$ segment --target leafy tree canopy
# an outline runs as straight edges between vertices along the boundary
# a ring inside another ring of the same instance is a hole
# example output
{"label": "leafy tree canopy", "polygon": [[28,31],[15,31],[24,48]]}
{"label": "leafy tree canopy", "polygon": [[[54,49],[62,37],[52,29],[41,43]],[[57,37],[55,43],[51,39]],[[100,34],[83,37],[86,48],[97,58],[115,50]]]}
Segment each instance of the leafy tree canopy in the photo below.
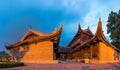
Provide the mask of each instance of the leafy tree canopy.
{"label": "leafy tree canopy", "polygon": [[9,55],[4,51],[0,51],[0,55],[1,57],[4,56]]}
{"label": "leafy tree canopy", "polygon": [[110,37],[112,41],[110,42],[118,48],[120,48],[120,9],[118,12],[113,12],[112,10],[108,17],[108,21],[106,22],[108,22],[107,27],[107,33],[110,34]]}

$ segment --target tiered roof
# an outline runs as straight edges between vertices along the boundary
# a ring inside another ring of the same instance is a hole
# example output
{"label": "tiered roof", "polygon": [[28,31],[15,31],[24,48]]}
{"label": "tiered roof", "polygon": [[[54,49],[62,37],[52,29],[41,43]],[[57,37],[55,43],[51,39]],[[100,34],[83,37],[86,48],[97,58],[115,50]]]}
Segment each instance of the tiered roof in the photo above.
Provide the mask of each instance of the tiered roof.
{"label": "tiered roof", "polygon": [[11,45],[6,45],[5,47],[8,49],[14,48],[19,46],[22,45],[31,43],[40,41],[44,41],[48,40],[55,41],[58,43],[59,43],[59,39],[61,35],[62,31],[62,27],[64,26],[62,26],[58,28],[54,31],[50,33],[46,34],[43,33],[32,29],[29,29],[27,33],[24,35],[20,41]]}
{"label": "tiered roof", "polygon": [[74,48],[78,46],[76,45],[79,45],[85,42],[89,39],[93,37],[93,34],[89,28],[88,26],[88,28],[83,30],[80,25],[79,23],[78,27],[78,31],[72,40],[67,46],[67,48]]}
{"label": "tiered roof", "polygon": [[88,46],[86,45],[89,45],[93,43],[96,43],[97,41],[101,41],[105,43],[111,47],[112,47],[117,50],[120,51],[120,49],[117,48],[108,42],[103,33],[102,26],[101,18],[100,20],[99,18],[98,25],[95,35],[93,37],[81,44],[77,47],[70,51],[73,52],[77,50],[83,48]]}

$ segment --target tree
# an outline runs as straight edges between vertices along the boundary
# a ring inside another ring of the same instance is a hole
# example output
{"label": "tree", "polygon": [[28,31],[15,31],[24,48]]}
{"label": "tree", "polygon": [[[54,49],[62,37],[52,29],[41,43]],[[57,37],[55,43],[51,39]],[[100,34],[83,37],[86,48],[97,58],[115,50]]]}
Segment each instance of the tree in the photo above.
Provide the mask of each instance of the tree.
{"label": "tree", "polygon": [[1,51],[0,54],[1,57],[7,54],[5,51]]}
{"label": "tree", "polygon": [[108,17],[108,21],[106,22],[108,22],[107,27],[107,33],[110,34],[111,42],[111,43],[117,47],[118,48],[120,48],[120,44],[119,46],[120,42],[120,11],[119,9],[118,13],[111,11],[111,12]]}
{"label": "tree", "polygon": [[[7,61],[10,61],[9,57],[10,59],[10,57],[5,51],[1,51],[0,54],[0,59],[5,58],[6,58]],[[1,59],[0,61],[2,61]]]}

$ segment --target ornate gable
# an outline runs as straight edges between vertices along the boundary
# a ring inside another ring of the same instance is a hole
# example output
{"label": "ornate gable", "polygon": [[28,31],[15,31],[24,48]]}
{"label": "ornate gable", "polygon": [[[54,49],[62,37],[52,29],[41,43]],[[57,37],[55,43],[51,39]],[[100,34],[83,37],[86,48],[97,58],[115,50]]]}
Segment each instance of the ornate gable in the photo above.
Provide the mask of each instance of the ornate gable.
{"label": "ornate gable", "polygon": [[101,41],[106,44],[112,47],[117,50],[120,50],[118,49],[114,46],[108,42],[104,35],[102,28],[102,24],[101,19],[99,19],[98,24],[98,25],[95,35],[90,39],[80,45],[78,45],[80,46],[75,48],[70,52],[72,52],[81,48],[85,47],[89,44],[99,41]]}
{"label": "ornate gable", "polygon": [[11,45],[7,45],[5,46],[8,50],[9,49],[20,46],[20,45],[32,43],[36,42],[40,41],[38,42],[45,41],[52,41],[56,43],[57,43],[57,46],[59,44],[59,40],[62,32],[63,25],[60,25],[62,26],[58,28],[54,31],[50,33],[46,34],[44,34],[35,30],[29,29],[27,33],[25,34],[21,40],[21,41],[18,42]]}
{"label": "ornate gable", "polygon": [[93,35],[90,29],[89,30],[89,26],[87,29],[83,30],[80,25],[79,23],[78,26],[78,31],[70,43],[69,43],[67,47],[72,48],[78,47],[76,46],[79,45],[84,42],[85,42],[89,39],[93,37]]}
{"label": "ornate gable", "polygon": [[41,36],[44,34],[42,33],[32,29],[29,29],[27,33],[22,37],[21,41],[25,41],[24,40],[36,37]]}

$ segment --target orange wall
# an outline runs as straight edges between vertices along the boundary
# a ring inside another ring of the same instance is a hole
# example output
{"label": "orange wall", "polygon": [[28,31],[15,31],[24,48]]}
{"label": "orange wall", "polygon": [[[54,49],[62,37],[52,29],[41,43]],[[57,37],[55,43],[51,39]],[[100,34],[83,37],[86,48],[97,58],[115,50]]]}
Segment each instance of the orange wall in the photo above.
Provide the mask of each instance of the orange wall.
{"label": "orange wall", "polygon": [[33,61],[31,62],[35,61],[39,61],[48,60],[53,60],[53,56],[54,58],[53,53],[53,42],[49,41],[43,41],[45,42],[34,43],[29,45],[29,50],[24,56],[24,57],[20,60],[24,62],[25,61]]}
{"label": "orange wall", "polygon": [[114,55],[115,49],[114,49],[108,45],[105,44],[101,42],[99,44],[99,59],[104,61],[105,60],[109,61],[110,60],[114,60]]}
{"label": "orange wall", "polygon": [[98,58],[99,53],[98,49],[98,45],[96,44],[92,45],[90,45],[90,57],[93,58]]}

